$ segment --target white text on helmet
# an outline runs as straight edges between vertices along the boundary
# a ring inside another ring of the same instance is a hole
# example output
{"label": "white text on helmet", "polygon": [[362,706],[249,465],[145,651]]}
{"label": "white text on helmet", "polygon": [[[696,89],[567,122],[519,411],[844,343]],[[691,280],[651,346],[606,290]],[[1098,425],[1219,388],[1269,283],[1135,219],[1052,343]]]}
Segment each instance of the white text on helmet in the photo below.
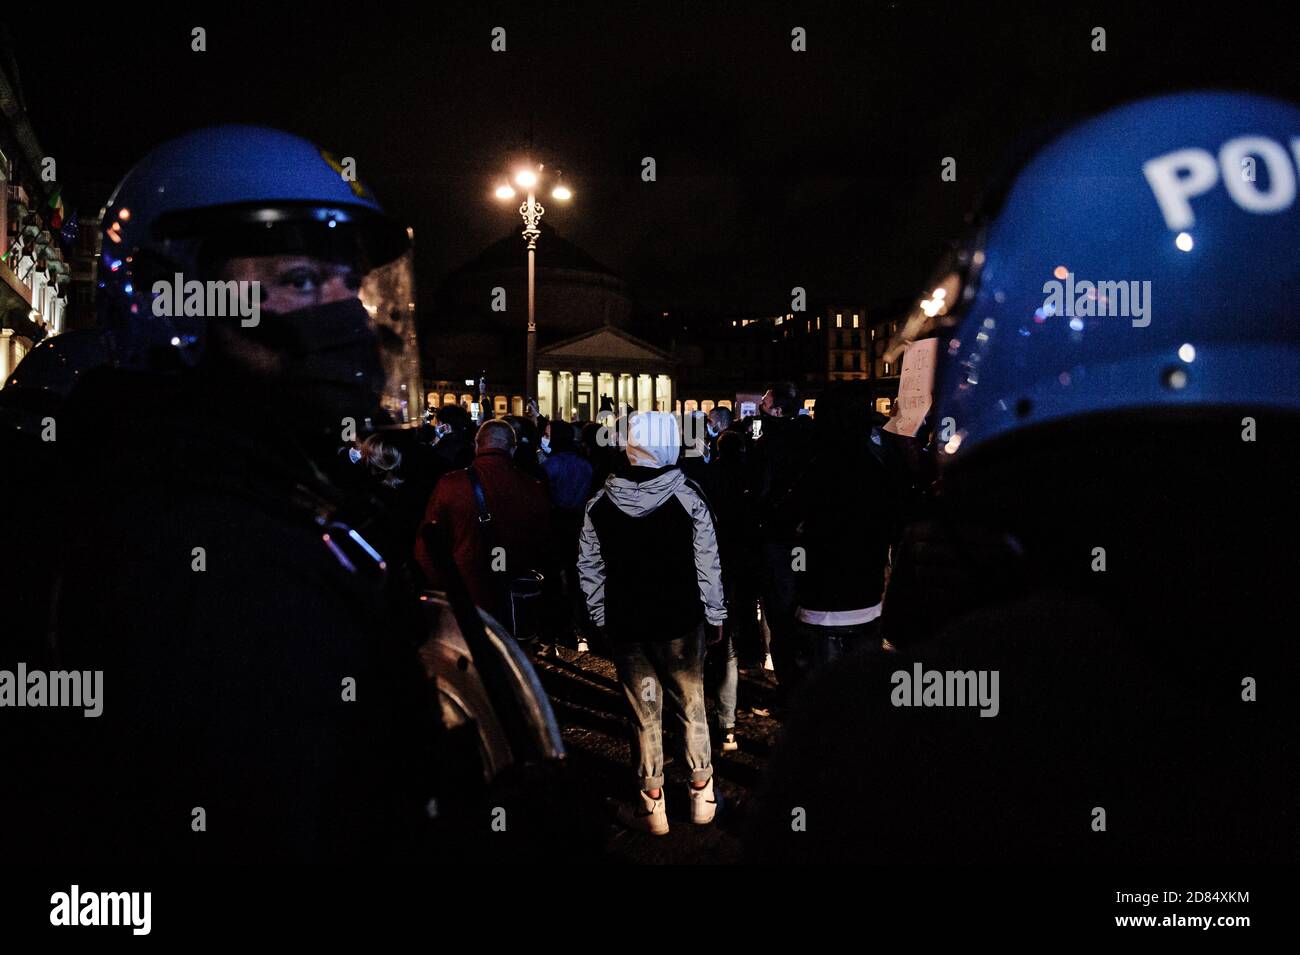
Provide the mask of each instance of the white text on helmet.
{"label": "white text on helmet", "polygon": [[[1291,207],[1296,197],[1296,176],[1291,159],[1300,166],[1300,137],[1291,138],[1292,156],[1275,140],[1262,136],[1241,136],[1225,142],[1219,150],[1218,160],[1207,150],[1195,147],[1182,149],[1148,160],[1143,166],[1143,171],[1151,187],[1169,229],[1181,232],[1194,226],[1195,218],[1190,199],[1208,192],[1218,181],[1220,172],[1229,195],[1241,209],[1256,214],[1278,213]],[[1267,169],[1267,190],[1261,189],[1258,179],[1253,173],[1255,156],[1261,158]]]}

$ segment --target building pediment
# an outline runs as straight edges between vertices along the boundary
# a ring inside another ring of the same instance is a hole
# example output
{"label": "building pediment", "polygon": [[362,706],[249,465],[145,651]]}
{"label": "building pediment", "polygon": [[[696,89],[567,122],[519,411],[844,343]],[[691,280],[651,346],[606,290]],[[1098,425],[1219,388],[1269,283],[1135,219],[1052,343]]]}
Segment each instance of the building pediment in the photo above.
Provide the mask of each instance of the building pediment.
{"label": "building pediment", "polygon": [[539,350],[539,358],[551,362],[567,359],[589,360],[594,359],[632,360],[662,362],[675,360],[673,355],[627,333],[611,327],[604,327],[564,340]]}

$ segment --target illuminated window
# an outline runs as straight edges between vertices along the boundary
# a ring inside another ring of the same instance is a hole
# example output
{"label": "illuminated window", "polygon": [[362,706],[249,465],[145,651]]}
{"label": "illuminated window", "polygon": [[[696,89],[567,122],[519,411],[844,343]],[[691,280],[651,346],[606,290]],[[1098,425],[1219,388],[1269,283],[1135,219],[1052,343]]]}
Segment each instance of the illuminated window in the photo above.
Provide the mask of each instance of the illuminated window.
{"label": "illuminated window", "polygon": [[852,327],[855,329],[859,328],[859,315],[855,313],[852,317],[853,321]]}
{"label": "illuminated window", "polygon": [[836,328],[843,328],[842,319],[842,313],[836,313]]}

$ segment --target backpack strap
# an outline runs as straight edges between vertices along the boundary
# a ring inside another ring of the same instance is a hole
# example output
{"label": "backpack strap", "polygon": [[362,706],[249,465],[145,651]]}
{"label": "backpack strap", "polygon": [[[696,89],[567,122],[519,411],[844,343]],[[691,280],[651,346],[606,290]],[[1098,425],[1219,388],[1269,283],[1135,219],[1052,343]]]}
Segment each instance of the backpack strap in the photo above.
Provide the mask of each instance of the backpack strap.
{"label": "backpack strap", "polygon": [[492,518],[488,509],[483,488],[479,476],[472,465],[465,470],[474,494],[478,515],[478,519],[481,524],[491,523]]}

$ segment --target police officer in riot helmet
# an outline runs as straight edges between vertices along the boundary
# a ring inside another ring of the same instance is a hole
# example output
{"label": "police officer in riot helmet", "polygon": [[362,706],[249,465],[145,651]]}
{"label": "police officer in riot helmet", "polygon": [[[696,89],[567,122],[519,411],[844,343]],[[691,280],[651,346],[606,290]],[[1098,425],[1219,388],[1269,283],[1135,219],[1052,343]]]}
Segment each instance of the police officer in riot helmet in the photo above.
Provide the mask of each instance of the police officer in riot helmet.
{"label": "police officer in riot helmet", "polygon": [[[1295,861],[1298,853],[1296,730],[1294,621],[1283,596],[1291,591],[1298,518],[1290,492],[1300,420],[1300,328],[1294,316],[1294,291],[1300,282],[1300,208],[1295,201],[1300,108],[1245,93],[1187,93],[1135,102],[1075,127],[1034,154],[990,203],[969,242],[935,281],[947,291],[931,329],[940,339],[933,420],[942,457],[942,490],[935,519],[910,526],[897,550],[884,604],[884,631],[895,651],[846,660],[824,672],[791,720],[752,834],[755,855],[769,860],[938,861]],[[791,829],[794,807],[805,813],[806,827]]]}
{"label": "police officer in riot helmet", "polygon": [[104,209],[98,307],[100,322],[114,337],[121,366],[85,375],[60,415],[59,452],[66,501],[84,501],[69,523],[51,630],[63,667],[104,670],[105,713],[76,727],[82,755],[63,782],[65,792],[84,794],[57,825],[71,834],[73,854],[172,860],[294,860],[387,857],[420,850],[430,792],[422,746],[434,729],[410,629],[384,596],[384,560],[355,529],[338,522],[339,494],[323,472],[343,439],[377,417],[384,376],[375,333],[357,292],[367,271],[402,254],[408,237],[336,160],[296,136],[255,127],[219,127],[190,133],[153,150],[126,176]]}

